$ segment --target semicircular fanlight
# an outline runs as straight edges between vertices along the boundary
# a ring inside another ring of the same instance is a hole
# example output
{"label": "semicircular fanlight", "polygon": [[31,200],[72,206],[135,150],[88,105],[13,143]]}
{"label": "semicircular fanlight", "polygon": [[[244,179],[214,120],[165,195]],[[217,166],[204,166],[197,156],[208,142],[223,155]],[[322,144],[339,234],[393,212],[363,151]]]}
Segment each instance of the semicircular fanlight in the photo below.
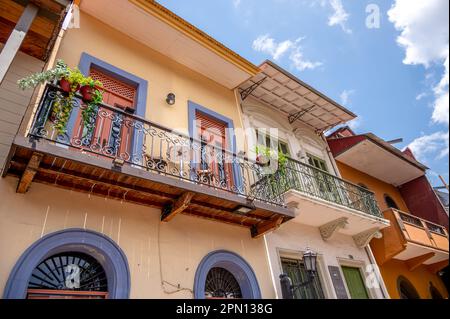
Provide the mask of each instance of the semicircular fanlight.
{"label": "semicircular fanlight", "polygon": [[107,280],[105,272],[103,268],[97,260],[90,256],[82,253],[70,252],[66,252],[60,254],[54,255],[41,262],[33,271],[28,284],[28,289],[64,290],[83,291],[88,291],[107,292]]}
{"label": "semicircular fanlight", "polygon": [[210,270],[208,274],[206,279],[205,290],[205,298],[224,298],[235,299],[242,298],[241,290],[239,284],[234,276],[230,272],[223,268],[215,267]]}

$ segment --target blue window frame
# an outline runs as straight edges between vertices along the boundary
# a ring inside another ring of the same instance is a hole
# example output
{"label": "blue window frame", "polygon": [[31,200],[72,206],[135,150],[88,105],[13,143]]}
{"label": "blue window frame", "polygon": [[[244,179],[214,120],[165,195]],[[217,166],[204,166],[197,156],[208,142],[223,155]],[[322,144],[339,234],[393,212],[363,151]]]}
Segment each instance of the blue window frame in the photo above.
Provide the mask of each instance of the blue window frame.
{"label": "blue window frame", "polygon": [[[141,78],[93,56],[83,52],[80,59],[78,67],[85,76],[88,76],[92,67],[93,67],[104,73],[125,83],[133,86],[137,88],[136,105],[135,104],[136,110],[135,115],[145,118],[147,100],[148,82]],[[133,134],[132,142],[131,159],[137,164],[141,163],[144,139],[144,134],[135,130]],[[68,125],[68,132],[72,132],[74,128],[80,110],[72,113]]]}

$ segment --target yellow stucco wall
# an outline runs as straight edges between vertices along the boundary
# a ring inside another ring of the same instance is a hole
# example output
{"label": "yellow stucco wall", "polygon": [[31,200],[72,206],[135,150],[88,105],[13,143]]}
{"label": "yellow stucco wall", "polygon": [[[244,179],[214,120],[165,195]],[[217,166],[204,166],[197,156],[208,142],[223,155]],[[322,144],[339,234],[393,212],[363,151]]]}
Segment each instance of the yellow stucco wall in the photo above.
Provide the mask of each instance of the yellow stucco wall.
{"label": "yellow stucco wall", "polygon": [[[393,259],[388,261],[379,266],[384,281],[391,298],[397,299],[400,297],[397,284],[399,276],[402,276],[409,280],[416,289],[420,297],[424,299],[431,298],[430,291],[430,282],[438,289],[443,296],[448,298],[448,293],[441,279],[435,274],[431,272],[424,266],[420,267],[411,272],[404,261]],[[376,199],[381,210],[384,211],[388,209],[384,197],[385,194],[389,195],[397,204],[402,211],[409,212],[409,211],[398,189],[392,185],[388,184],[344,164],[340,162],[336,162],[343,178],[357,184],[363,184],[375,193]],[[378,262],[385,259],[385,255],[389,255],[391,249],[394,253],[401,251],[403,244],[400,230],[394,219],[390,218],[392,226],[398,228],[397,231],[390,231],[381,239],[374,239],[371,243],[372,250]]]}
{"label": "yellow stucco wall", "polygon": [[[60,230],[71,228],[84,228],[102,233],[116,242],[122,249],[127,257],[131,274],[131,287],[130,298],[192,298],[192,294],[187,291],[174,294],[165,294],[161,287],[161,270],[163,280],[184,288],[193,289],[195,273],[200,262],[209,252],[224,249],[238,254],[250,264],[256,275],[263,298],[274,298],[275,294],[267,261],[263,239],[252,239],[248,229],[180,215],[169,223],[159,223],[160,210],[103,198],[34,183],[25,195],[15,193],[18,180],[12,177],[0,179],[0,295],[2,295],[6,282],[13,267],[23,252],[38,239],[47,234]],[[167,290],[172,291],[173,287],[167,286]]]}
{"label": "yellow stucco wall", "polygon": [[[198,73],[157,52],[110,27],[89,15],[81,12],[79,29],[68,29],[62,41],[57,55],[58,59],[62,58],[69,66],[73,67],[79,64],[81,54],[85,52],[97,58],[148,81],[147,105],[145,118],[149,120],[173,129],[178,129],[188,133],[188,100],[192,101],[216,112],[233,120],[235,128],[242,128],[242,122],[240,112],[234,92]],[[176,104],[172,106],[167,105],[166,101],[167,93],[176,93]],[[242,136],[237,136],[237,150],[243,149],[244,142]]]}

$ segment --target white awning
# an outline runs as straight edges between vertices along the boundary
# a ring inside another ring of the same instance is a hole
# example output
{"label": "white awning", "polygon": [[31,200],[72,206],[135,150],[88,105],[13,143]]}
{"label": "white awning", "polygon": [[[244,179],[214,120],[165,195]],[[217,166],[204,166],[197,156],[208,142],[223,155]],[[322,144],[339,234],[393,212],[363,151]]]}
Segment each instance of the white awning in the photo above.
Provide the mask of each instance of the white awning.
{"label": "white awning", "polygon": [[293,124],[296,121],[301,121],[316,130],[322,132],[353,119],[357,116],[345,108],[308,85],[277,65],[270,61],[265,61],[260,67],[262,72],[253,77],[240,86],[241,97],[245,99],[250,96],[260,102],[279,111],[287,116]]}

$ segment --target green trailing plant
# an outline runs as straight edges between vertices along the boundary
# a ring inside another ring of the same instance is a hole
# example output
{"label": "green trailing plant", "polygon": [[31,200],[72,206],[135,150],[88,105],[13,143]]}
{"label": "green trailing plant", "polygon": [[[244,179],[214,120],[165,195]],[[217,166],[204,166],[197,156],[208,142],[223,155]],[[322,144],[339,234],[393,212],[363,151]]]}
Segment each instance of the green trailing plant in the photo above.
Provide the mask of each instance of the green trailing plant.
{"label": "green trailing plant", "polygon": [[34,88],[42,84],[54,82],[66,77],[70,76],[70,70],[67,66],[63,60],[58,60],[54,68],[46,71],[36,73],[29,76],[21,79],[17,82],[19,86],[22,90]]}
{"label": "green trailing plant", "polygon": [[260,181],[260,183],[267,183],[270,187],[271,196],[275,197],[279,195],[278,192],[286,186],[288,182],[286,174],[287,172],[286,168],[288,161],[288,157],[284,153],[280,151],[276,151],[266,146],[257,145],[254,150],[257,156],[257,164],[264,166],[270,166],[272,160],[278,160],[278,167],[277,171],[270,174],[265,175]]}
{"label": "green trailing plant", "polygon": [[[87,104],[82,113],[82,117],[85,127],[92,131],[93,127],[92,119],[94,114],[97,110],[97,106],[103,101],[103,94],[101,90],[102,83],[89,77],[85,77],[78,68],[70,69],[63,60],[58,60],[54,68],[46,71],[33,74],[18,81],[18,85],[23,90],[36,87],[46,83],[54,83],[59,82],[64,93],[58,95],[53,102],[51,117],[53,120],[55,129],[60,135],[66,132],[67,126],[74,104],[74,100],[76,93],[84,87],[89,89],[83,96],[83,101]],[[89,99],[85,98],[89,93]]]}
{"label": "green trailing plant", "polygon": [[95,120],[95,114],[96,116],[98,110],[98,106],[103,100],[103,94],[99,89],[95,89],[93,93],[92,100],[88,102],[86,102],[86,105],[82,111],[82,118],[84,126],[86,130],[85,136],[91,136],[93,132],[94,128]]}

